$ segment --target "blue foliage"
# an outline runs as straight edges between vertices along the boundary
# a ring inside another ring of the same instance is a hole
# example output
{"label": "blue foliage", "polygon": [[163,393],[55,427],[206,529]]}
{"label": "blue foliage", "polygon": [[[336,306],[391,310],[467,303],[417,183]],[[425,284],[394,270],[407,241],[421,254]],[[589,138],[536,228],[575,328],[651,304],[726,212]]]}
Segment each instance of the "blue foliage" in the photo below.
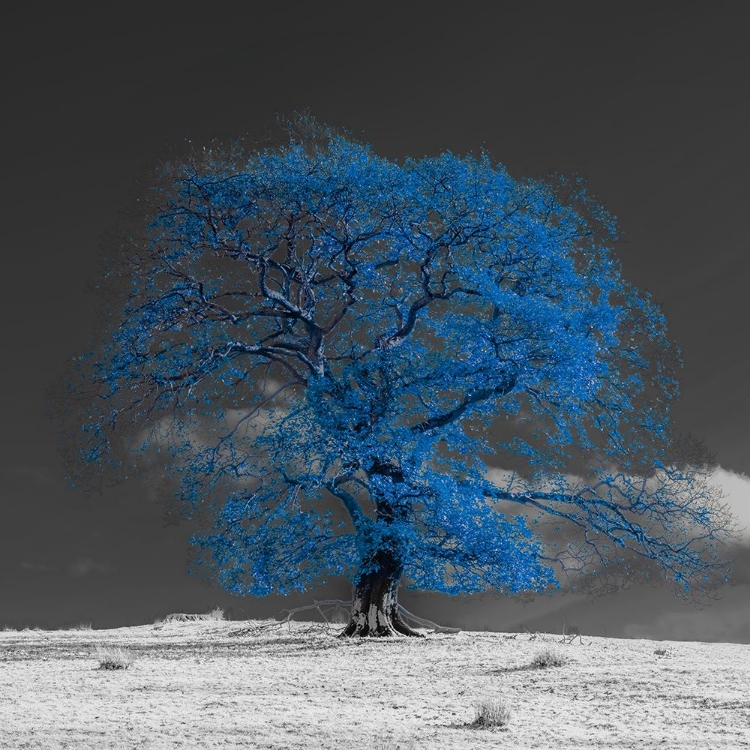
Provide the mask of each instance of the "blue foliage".
{"label": "blue foliage", "polygon": [[698,587],[709,572],[722,569],[717,552],[729,531],[729,523],[699,467],[674,461],[669,409],[676,396],[675,353],[663,315],[647,294],[628,284],[610,250],[618,237],[615,222],[576,179],[516,180],[485,154],[390,161],[350,138],[309,122],[307,135],[265,151],[211,150],[166,169],[144,243],[134,243],[129,256],[130,291],[100,349],[79,361],[83,389],[93,394],[78,458],[98,464],[123,459],[113,448],[123,423],[138,427],[136,449],[152,459],[157,449],[169,452],[162,469],[175,477],[184,510],[212,519],[213,526],[193,538],[203,561],[229,591],[259,595],[303,589],[332,575],[356,580],[378,569],[384,550],[412,587],[453,593],[494,589],[503,593],[548,591],[566,573],[574,578],[619,566],[634,575],[652,563],[680,586]]}

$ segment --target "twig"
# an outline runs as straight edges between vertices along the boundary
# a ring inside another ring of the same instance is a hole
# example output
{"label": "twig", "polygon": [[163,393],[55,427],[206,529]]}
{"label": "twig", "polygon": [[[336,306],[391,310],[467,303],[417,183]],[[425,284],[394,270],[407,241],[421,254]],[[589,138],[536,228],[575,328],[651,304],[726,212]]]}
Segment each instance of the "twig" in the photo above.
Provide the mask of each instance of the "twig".
{"label": "twig", "polygon": [[572,644],[577,637],[582,645],[585,645],[582,639],[582,636],[580,632],[567,634],[566,631],[566,622],[563,616],[563,630],[562,635],[561,642],[567,644]]}
{"label": "twig", "polygon": [[286,616],[279,622],[279,626],[285,624],[289,624],[298,612],[314,610],[318,612],[324,620],[327,630],[337,625],[330,622],[325,612],[322,607],[350,609],[353,603],[351,600],[342,600],[333,599],[329,600],[314,600],[312,604],[306,605],[292,609],[282,609],[280,614],[286,612]]}

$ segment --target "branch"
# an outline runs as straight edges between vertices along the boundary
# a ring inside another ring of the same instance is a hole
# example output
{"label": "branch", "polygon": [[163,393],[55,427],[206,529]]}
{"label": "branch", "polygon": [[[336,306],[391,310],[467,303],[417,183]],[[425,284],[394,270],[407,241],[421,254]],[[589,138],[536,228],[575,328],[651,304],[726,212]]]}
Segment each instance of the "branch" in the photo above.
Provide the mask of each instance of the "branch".
{"label": "branch", "polygon": [[513,388],[518,380],[515,376],[509,376],[508,381],[502,385],[481,389],[469,395],[457,406],[453,409],[440,415],[428,419],[410,428],[416,432],[423,432],[442,427],[459,419],[467,409],[474,405],[495,397],[499,397],[507,395]]}
{"label": "branch", "polygon": [[265,297],[279,304],[295,317],[316,328],[312,317],[310,313],[300,308],[283,295],[270,289],[266,281],[268,262],[265,258],[259,262],[259,284],[262,292]]}
{"label": "branch", "polygon": [[[712,545],[726,544],[734,539],[735,529],[724,506],[719,506],[705,487],[694,487],[689,477],[684,476],[688,498],[674,497],[674,489],[666,499],[663,494],[669,489],[659,485],[644,499],[645,487],[639,487],[632,497],[611,482],[599,482],[593,487],[585,486],[571,493],[530,490],[516,493],[483,482],[481,489],[485,497],[523,504],[574,525],[583,535],[582,547],[569,540],[565,550],[544,559],[561,565],[566,572],[582,570],[593,554],[599,561],[597,567],[607,567],[613,562],[623,562],[619,558],[613,560],[604,545],[610,543],[629,553],[653,562],[672,576],[674,583],[702,590],[713,585],[708,581],[707,573],[726,571],[726,563],[716,555],[710,560],[702,559],[703,544]],[[622,498],[623,504],[614,501],[611,494],[616,491]],[[565,555],[577,563],[571,568],[566,567]],[[610,497],[602,497],[596,490],[605,487]]]}
{"label": "branch", "polygon": [[427,619],[416,616],[406,610],[403,606],[399,604],[398,607],[400,613],[410,620],[422,626],[432,628],[434,632],[457,633],[462,632],[461,628],[455,628],[446,626],[442,626]]}
{"label": "branch", "polygon": [[363,522],[366,518],[356,498],[347,491],[343,489],[340,485],[351,479],[348,475],[336,479],[325,484],[324,487],[333,495],[340,500],[347,511],[357,531],[361,528]]}

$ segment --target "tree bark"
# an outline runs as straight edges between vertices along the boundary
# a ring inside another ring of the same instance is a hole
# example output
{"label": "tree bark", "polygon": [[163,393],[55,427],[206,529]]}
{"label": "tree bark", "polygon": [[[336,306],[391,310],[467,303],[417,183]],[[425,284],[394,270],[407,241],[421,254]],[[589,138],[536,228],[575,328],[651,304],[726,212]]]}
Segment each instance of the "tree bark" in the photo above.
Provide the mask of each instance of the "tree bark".
{"label": "tree bark", "polygon": [[400,581],[400,573],[395,575],[380,570],[363,575],[354,589],[353,602],[349,622],[345,630],[341,633],[341,637],[396,637],[403,636],[422,637],[420,633],[411,628],[402,618],[398,610],[397,594]]}
{"label": "tree bark", "polygon": [[[403,564],[398,555],[398,540],[395,536],[390,542],[371,552],[367,560],[369,572],[360,574],[354,587],[353,600],[349,623],[341,635],[345,637],[383,637],[406,636],[421,637],[420,633],[411,628],[401,617],[398,606],[397,595],[403,571]],[[385,497],[377,499],[377,521],[387,527],[396,521],[404,520],[404,509]],[[367,473],[387,477],[396,484],[404,482],[404,476],[399,466],[389,460],[375,459]],[[385,534],[383,538],[388,539],[389,535]]]}

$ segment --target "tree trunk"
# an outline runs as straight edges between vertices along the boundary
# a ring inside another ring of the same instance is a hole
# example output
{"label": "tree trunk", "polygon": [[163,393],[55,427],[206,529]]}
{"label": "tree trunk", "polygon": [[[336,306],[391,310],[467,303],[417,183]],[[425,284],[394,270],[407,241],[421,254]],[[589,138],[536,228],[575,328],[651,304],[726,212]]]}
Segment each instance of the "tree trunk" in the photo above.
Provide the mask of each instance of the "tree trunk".
{"label": "tree trunk", "polygon": [[410,636],[421,637],[421,634],[411,628],[401,617],[398,609],[397,594],[400,581],[400,574],[394,575],[379,570],[362,576],[354,589],[353,604],[349,622],[341,637],[365,636],[374,637]]}
{"label": "tree trunk", "polygon": [[[390,525],[405,518],[405,507],[400,503],[394,503],[394,497],[380,496],[376,502],[378,523],[387,531],[383,534],[380,548],[372,551],[366,561],[369,572],[360,574],[354,588],[353,601],[349,623],[341,635],[345,637],[364,636],[374,637],[407,636],[421,637],[420,633],[412,629],[402,618],[398,608],[397,595],[404,566],[396,551],[399,547],[398,534],[392,535],[388,533]],[[403,484],[404,476],[399,466],[388,460],[375,459],[367,473],[386,478],[394,484]]]}

